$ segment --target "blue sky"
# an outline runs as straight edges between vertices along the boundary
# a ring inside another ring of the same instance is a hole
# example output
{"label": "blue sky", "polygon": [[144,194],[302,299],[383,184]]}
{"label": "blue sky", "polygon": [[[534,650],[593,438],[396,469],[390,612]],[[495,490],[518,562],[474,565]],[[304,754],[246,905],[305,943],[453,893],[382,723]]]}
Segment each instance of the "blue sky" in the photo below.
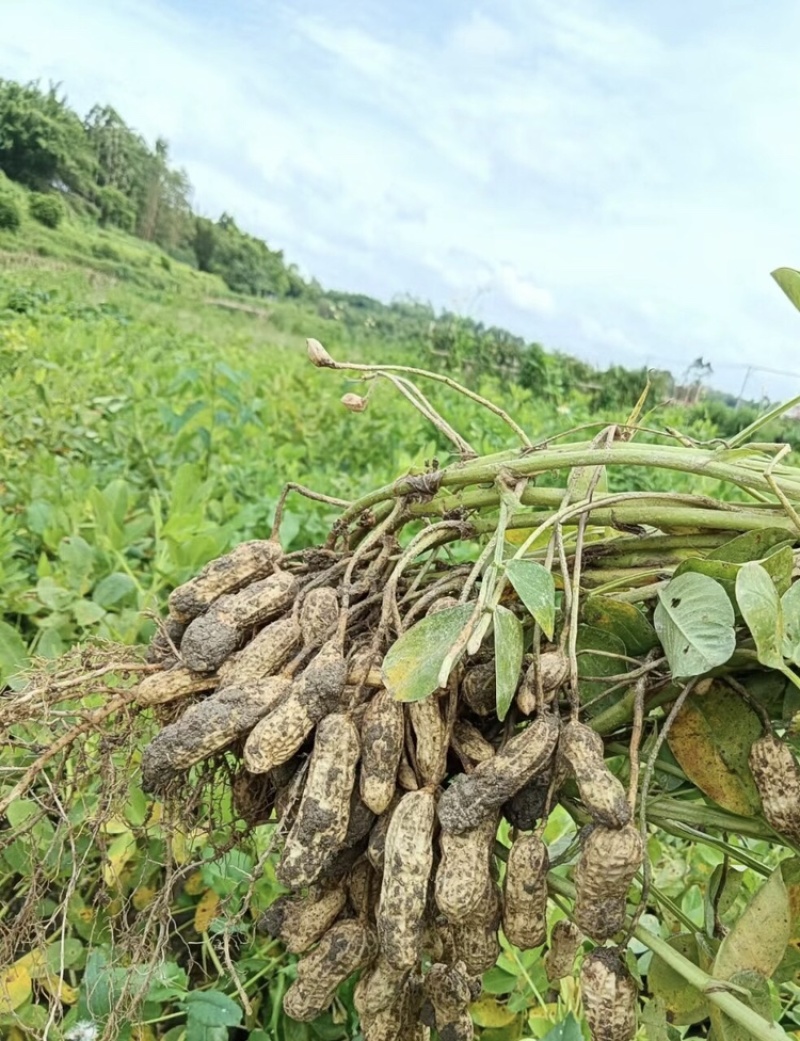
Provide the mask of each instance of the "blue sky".
{"label": "blue sky", "polygon": [[714,364],[716,385],[738,391],[748,365],[792,371],[797,378],[752,374],[747,396],[800,393],[800,319],[768,276],[777,265],[800,266],[800,7],[795,0],[675,0],[670,5],[616,0],[497,0],[481,3],[410,0],[308,0],[247,2],[3,0],[0,16],[0,76],[61,80],[72,103],[83,113],[96,101],[110,102],[148,139],[163,134],[195,186],[195,208],[214,218],[224,209],[327,285],[389,298],[406,292],[596,362],[683,368],[700,354]]}

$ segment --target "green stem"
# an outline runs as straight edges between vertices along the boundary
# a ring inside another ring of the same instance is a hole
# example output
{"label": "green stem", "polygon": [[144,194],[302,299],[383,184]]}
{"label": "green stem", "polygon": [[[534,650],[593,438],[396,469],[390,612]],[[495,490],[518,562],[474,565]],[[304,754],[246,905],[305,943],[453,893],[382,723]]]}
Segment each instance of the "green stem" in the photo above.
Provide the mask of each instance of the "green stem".
{"label": "green stem", "polygon": [[[716,980],[644,926],[638,923],[632,934],[665,963],[729,1017],[751,1034],[756,1041],[790,1041],[789,1037],[778,1024],[769,1022],[743,1003],[726,989],[724,981]],[[551,873],[548,877],[548,885],[554,892],[575,900],[575,887],[565,879]]]}

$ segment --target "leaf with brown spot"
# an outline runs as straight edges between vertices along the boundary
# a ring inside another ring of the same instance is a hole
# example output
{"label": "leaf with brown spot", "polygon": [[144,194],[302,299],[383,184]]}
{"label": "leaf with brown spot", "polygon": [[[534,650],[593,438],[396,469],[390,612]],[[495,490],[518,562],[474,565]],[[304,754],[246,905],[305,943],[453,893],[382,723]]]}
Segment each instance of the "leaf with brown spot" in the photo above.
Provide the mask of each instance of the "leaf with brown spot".
{"label": "leaf with brown spot", "polygon": [[714,682],[705,693],[692,692],[678,714],[668,735],[669,747],[686,775],[704,794],[729,811],[751,817],[760,811],[760,800],[748,763],[748,755],[753,743],[761,734],[761,723],[757,715],[732,691],[721,682]]}

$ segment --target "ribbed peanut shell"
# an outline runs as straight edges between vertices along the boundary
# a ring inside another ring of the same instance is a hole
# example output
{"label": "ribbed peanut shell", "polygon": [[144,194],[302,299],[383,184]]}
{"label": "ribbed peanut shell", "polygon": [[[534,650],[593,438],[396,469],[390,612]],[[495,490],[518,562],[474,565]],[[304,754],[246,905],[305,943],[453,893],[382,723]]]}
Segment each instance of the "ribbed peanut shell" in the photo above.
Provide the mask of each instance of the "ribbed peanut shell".
{"label": "ribbed peanut shell", "polygon": [[295,889],[309,885],[317,879],[330,856],[344,845],[349,822],[356,767],[360,752],[359,738],[355,725],[347,715],[337,713],[327,716],[317,727],[306,783],[296,816],[276,869],[276,876],[281,883]]}
{"label": "ribbed peanut shell", "polygon": [[284,995],[283,1004],[284,1011],[290,1018],[301,1021],[311,1021],[321,1015],[331,1003],[338,986],[373,957],[376,949],[374,932],[355,918],[335,923],[323,936],[317,947],[299,961],[297,967],[297,978]]}
{"label": "ribbed peanut shell", "polygon": [[764,817],[777,832],[796,843],[800,843],[800,768],[790,748],[774,734],[767,734],[754,742],[751,748],[749,759],[750,768],[761,798]]}
{"label": "ribbed peanut shell", "polygon": [[532,721],[525,729],[518,733],[492,758],[478,765],[471,774],[458,776],[441,797],[438,810],[439,820],[444,830],[461,833],[475,827],[492,814],[531,778],[546,767],[556,748],[560,726],[558,716],[544,715]]}
{"label": "ribbed peanut shell", "polygon": [[441,856],[435,878],[435,897],[438,908],[451,922],[462,922],[475,912],[485,897],[486,886],[492,884],[491,863],[497,831],[497,815],[492,815],[475,828],[458,835],[442,831],[439,837]]}
{"label": "ribbed peanut shell", "polygon": [[631,812],[625,789],[617,777],[609,770],[604,760],[604,748],[602,738],[590,727],[576,721],[569,721],[562,729],[558,750],[558,754],[574,776],[585,808],[595,822],[610,827],[619,828],[631,821]]}
{"label": "ribbed peanut shell", "polygon": [[503,918],[503,927],[507,940],[522,950],[533,949],[544,944],[547,934],[547,872],[549,868],[549,857],[546,845],[537,835],[519,835],[512,844],[509,852],[504,883]]}
{"label": "ribbed peanut shell", "polygon": [[425,699],[409,704],[406,709],[414,736],[417,771],[424,785],[441,783],[445,775],[448,746],[448,734],[446,722],[442,714],[439,698],[429,697]]}
{"label": "ribbed peanut shell", "polygon": [[179,666],[146,676],[140,681],[135,690],[135,702],[141,706],[168,703],[189,695],[215,689],[219,681],[216,675],[205,673],[196,673],[184,667]]}
{"label": "ribbed peanut shell", "polygon": [[243,542],[227,554],[208,563],[197,576],[175,588],[169,598],[170,612],[177,620],[186,622],[200,615],[220,596],[236,591],[254,581],[269,576],[282,556],[282,550],[276,542],[269,540]]}
{"label": "ribbed peanut shell", "polygon": [[393,812],[386,837],[382,888],[378,909],[377,924],[380,947],[387,962],[396,969],[411,969],[416,965],[419,955],[433,862],[433,836],[435,817],[435,794],[431,788],[404,794]]}
{"label": "ribbed peanut shell", "polygon": [[628,971],[620,954],[617,949],[597,947],[584,958],[580,974],[581,992],[585,1017],[590,1029],[592,1041],[633,1041],[637,1030],[637,1017],[638,991],[635,981]]}
{"label": "ribbed peanut shell", "polygon": [[576,895],[574,910],[575,923],[586,935],[597,942],[602,942],[614,936],[622,927],[625,921],[627,892],[633,879],[642,864],[643,846],[639,832],[631,823],[620,829],[611,829],[599,824],[587,830],[582,837],[581,850],[574,876]]}
{"label": "ribbed peanut shell", "polygon": [[365,710],[361,726],[362,744],[363,750],[360,774],[360,790],[363,801],[375,814],[382,814],[388,807],[395,793],[398,768],[403,749],[404,737],[404,719],[403,706],[392,697],[387,690],[381,689],[372,698]]}
{"label": "ribbed peanut shell", "polygon": [[276,620],[263,628],[245,647],[222,664],[219,670],[219,681],[221,687],[238,685],[263,679],[279,672],[301,646],[301,631],[298,623],[290,616]]}
{"label": "ribbed peanut shell", "polygon": [[280,896],[259,919],[258,929],[276,939],[280,939],[290,953],[300,954],[312,947],[334,923],[344,908],[346,901],[346,895],[342,886],[312,891],[303,896]]}

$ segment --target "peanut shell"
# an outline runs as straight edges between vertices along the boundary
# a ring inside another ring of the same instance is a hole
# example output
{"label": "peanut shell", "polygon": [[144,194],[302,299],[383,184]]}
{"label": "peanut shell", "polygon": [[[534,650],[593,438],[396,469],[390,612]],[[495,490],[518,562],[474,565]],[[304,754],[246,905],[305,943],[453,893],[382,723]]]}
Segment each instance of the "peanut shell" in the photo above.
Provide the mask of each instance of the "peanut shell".
{"label": "peanut shell", "polygon": [[398,767],[403,750],[404,738],[404,718],[403,707],[384,689],[380,689],[366,707],[361,727],[362,745],[363,750],[360,777],[360,790],[363,801],[375,814],[381,814],[387,809],[395,793]]}
{"label": "peanut shell", "polygon": [[585,957],[581,968],[580,979],[584,1012],[593,1041],[633,1041],[637,1030],[637,1015],[638,993],[636,984],[626,967],[618,949],[597,947]]}
{"label": "peanut shell", "polygon": [[750,768],[761,798],[764,817],[775,830],[795,843],[800,843],[800,768],[790,748],[774,734],[768,734],[753,742],[749,757]]}
{"label": "peanut shell", "polygon": [[607,767],[604,760],[604,748],[602,738],[590,727],[576,721],[570,721],[563,727],[559,743],[559,756],[568,766],[576,780],[582,801],[587,811],[596,823],[615,828],[621,827],[630,821],[631,813],[625,789],[620,781]]}
{"label": "peanut shell", "polygon": [[354,972],[369,962],[376,952],[375,934],[359,920],[349,919],[335,924],[323,935],[317,947],[299,961],[297,967],[297,978],[284,995],[283,1004],[284,1012],[292,1019],[307,1022],[319,1017],[332,1002],[336,989]]}
{"label": "peanut shell", "polygon": [[536,834],[519,835],[512,844],[509,852],[504,883],[503,918],[503,927],[507,940],[522,950],[533,949],[544,944],[547,934],[547,923],[546,918],[548,895],[547,886],[547,872],[549,868],[549,857],[546,845]]}
{"label": "peanut shell", "polygon": [[234,592],[256,580],[268,577],[282,556],[282,550],[276,542],[270,540],[262,541],[255,540],[240,544],[229,553],[208,563],[197,576],[175,588],[169,598],[170,612],[177,621],[187,622],[200,615],[220,596]]}
{"label": "peanut shell", "polygon": [[574,874],[576,893],[574,912],[575,923],[584,933],[597,942],[603,942],[619,932],[625,921],[627,892],[632,881],[641,866],[643,857],[643,846],[639,832],[631,823],[620,829],[613,829],[600,825],[585,829],[581,839],[581,851]]}
{"label": "peanut shell", "polygon": [[458,835],[442,831],[439,837],[441,856],[435,879],[435,895],[437,907],[452,922],[461,922],[468,918],[480,905],[485,896],[487,885],[493,884],[491,866],[498,821],[496,815],[492,815],[475,828]]}

